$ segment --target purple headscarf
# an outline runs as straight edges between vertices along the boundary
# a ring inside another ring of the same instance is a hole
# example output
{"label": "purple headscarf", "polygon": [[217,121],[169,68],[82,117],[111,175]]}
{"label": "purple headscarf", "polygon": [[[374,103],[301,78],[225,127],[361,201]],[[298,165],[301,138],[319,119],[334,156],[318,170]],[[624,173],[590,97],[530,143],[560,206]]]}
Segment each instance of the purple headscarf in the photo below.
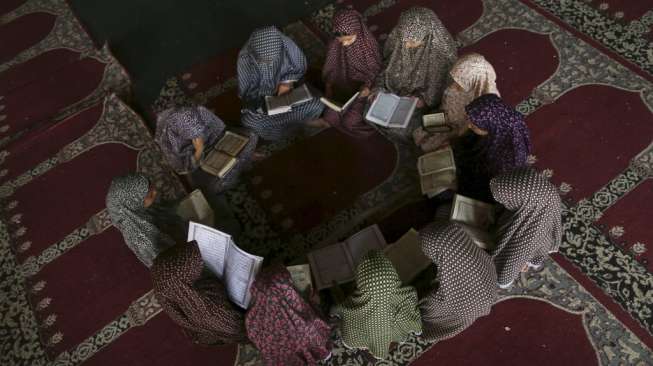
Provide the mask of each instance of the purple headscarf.
{"label": "purple headscarf", "polygon": [[528,128],[525,123],[524,116],[506,103],[495,94],[485,94],[475,99],[465,108],[471,122],[476,126],[488,132],[487,136],[482,138],[482,147],[485,163],[491,176],[507,172],[515,168],[525,166],[531,147]]}

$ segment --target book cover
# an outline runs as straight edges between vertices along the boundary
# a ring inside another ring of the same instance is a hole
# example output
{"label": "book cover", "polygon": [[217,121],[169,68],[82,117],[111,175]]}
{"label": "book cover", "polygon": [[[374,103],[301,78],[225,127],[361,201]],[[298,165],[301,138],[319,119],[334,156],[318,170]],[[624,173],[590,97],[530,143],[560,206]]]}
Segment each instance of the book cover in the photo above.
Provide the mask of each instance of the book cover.
{"label": "book cover", "polygon": [[214,226],[214,212],[210,206],[202,193],[199,189],[195,189],[186,197],[180,202],[177,208],[177,214],[185,221],[193,221],[209,226]]}
{"label": "book cover", "polygon": [[431,260],[422,252],[419,237],[419,233],[412,228],[407,232],[397,241],[385,248],[384,253],[387,258],[391,261],[404,285],[410,284],[420,273],[431,265]]}

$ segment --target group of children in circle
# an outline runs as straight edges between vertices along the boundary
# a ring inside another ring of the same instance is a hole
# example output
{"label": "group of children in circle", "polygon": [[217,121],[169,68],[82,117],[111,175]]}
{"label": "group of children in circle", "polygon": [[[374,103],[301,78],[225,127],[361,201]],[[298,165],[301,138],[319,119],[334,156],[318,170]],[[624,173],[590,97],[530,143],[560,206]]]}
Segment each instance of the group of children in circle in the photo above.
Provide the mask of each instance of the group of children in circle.
{"label": "group of children in circle", "polygon": [[[541,268],[549,253],[557,251],[561,241],[561,204],[557,189],[544,177],[526,164],[531,150],[529,132],[522,115],[501,99],[493,66],[480,54],[472,53],[458,56],[454,39],[431,9],[416,7],[405,10],[381,49],[359,13],[351,8],[338,10],[333,17],[333,32],[322,73],[327,98],[337,90],[359,91],[359,97],[341,113],[325,107],[317,98],[294,107],[290,112],[269,116],[263,108],[265,96],[287,94],[305,75],[308,63],[300,47],[274,27],[256,29],[238,55],[238,91],[242,104],[240,133],[249,139],[228,175],[219,178],[197,169],[205,153],[226,133],[225,123],[203,106],[177,107],[159,113],[155,138],[168,164],[178,173],[190,175],[216,194],[236,185],[241,171],[259,157],[256,148],[258,140],[274,141],[298,133],[304,126],[331,127],[359,139],[361,144],[377,132],[401,144],[429,153],[448,145],[453,150],[457,169],[458,193],[497,204],[498,212],[494,233],[496,245],[488,251],[479,248],[459,225],[443,216],[420,230],[419,240],[422,251],[437,267],[436,285],[420,300],[414,287],[402,284],[391,262],[379,251],[368,252],[356,269],[355,292],[331,308],[345,346],[365,349],[375,358],[387,357],[391,344],[405,342],[412,333],[432,342],[454,337],[480,317],[488,314],[498,295],[498,288],[510,288],[525,270]],[[208,345],[250,341],[258,348],[266,365],[294,365],[315,364],[330,357],[332,325],[310,299],[303,298],[293,287],[292,281],[284,266],[269,266],[260,272],[251,290],[252,300],[246,312],[230,303],[221,281],[205,272],[197,244],[169,232],[185,227],[171,209],[158,201],[153,183],[139,173],[114,178],[107,196],[107,208],[114,225],[122,232],[125,242],[151,271],[155,294],[167,314],[197,343]],[[386,128],[367,122],[363,115],[379,90],[417,99],[417,107],[406,128]],[[445,113],[449,132],[431,133],[421,126],[422,115],[436,109]],[[450,191],[432,199],[446,212]]]}

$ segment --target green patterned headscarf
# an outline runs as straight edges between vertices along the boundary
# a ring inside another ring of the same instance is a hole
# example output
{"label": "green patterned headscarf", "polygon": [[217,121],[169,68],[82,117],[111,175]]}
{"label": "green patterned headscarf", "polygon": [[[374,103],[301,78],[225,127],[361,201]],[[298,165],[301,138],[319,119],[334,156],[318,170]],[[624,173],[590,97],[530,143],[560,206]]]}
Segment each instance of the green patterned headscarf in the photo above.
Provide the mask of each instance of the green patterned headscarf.
{"label": "green patterned headscarf", "polygon": [[409,286],[404,287],[398,275],[391,262],[379,251],[372,251],[366,255],[357,268],[356,275],[357,290],[341,304],[334,307],[332,314],[341,318],[341,330],[343,342],[349,347],[366,348],[377,358],[386,358],[391,342],[403,342],[409,337],[410,333],[422,333],[421,321],[416,290]]}

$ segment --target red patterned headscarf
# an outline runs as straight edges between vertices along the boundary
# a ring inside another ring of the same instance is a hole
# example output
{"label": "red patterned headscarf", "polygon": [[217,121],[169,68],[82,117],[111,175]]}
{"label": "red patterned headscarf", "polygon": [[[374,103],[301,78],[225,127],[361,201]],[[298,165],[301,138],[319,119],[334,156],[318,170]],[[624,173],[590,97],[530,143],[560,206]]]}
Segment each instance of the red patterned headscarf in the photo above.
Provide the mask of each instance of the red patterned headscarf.
{"label": "red patterned headscarf", "polygon": [[336,37],[330,41],[323,71],[323,78],[328,83],[348,84],[353,81],[360,82],[370,88],[382,67],[381,56],[378,43],[365,24],[362,16],[358,11],[351,9],[341,9],[334,15],[333,24],[333,30],[336,35],[357,35],[354,43],[346,47],[341,44]]}
{"label": "red patterned headscarf", "polygon": [[318,361],[322,360],[329,356],[329,343],[330,327],[319,317],[315,311],[299,294],[292,282],[289,272],[283,266],[274,266],[260,272],[250,290],[252,298],[245,320],[246,328],[248,337],[261,353],[265,365],[291,366],[316,365]]}
{"label": "red patterned headscarf", "polygon": [[154,292],[160,304],[169,317],[178,324],[192,341],[199,344],[209,345],[239,342],[246,340],[242,312],[233,305],[228,298],[225,288],[217,278],[211,277],[199,280],[204,265],[197,245],[195,241],[187,243],[181,243],[176,245],[159,255],[154,261],[151,271]]}

